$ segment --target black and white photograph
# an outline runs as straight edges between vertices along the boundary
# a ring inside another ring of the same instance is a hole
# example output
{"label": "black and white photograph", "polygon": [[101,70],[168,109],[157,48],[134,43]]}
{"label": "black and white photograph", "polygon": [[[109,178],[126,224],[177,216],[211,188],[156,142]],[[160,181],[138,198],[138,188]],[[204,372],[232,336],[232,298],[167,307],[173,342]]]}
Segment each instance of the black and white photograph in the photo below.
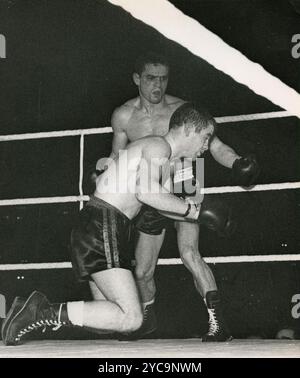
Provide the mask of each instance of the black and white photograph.
{"label": "black and white photograph", "polygon": [[[264,358],[300,358],[300,0],[0,0],[0,358],[98,359],[97,374],[112,373],[184,373],[201,374],[201,359]],[[165,359],[171,362],[134,365],[135,358],[141,361]],[[113,365],[113,359],[124,359],[124,365]],[[180,359],[191,361],[181,365]]]}

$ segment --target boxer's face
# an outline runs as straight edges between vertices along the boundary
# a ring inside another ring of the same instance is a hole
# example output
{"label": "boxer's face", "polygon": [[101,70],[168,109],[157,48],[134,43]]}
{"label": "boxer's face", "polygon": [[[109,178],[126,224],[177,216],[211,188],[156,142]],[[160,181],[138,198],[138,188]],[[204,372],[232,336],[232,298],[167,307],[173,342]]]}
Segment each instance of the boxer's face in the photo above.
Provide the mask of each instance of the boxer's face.
{"label": "boxer's face", "polygon": [[160,64],[146,64],[144,69],[141,75],[134,73],[133,77],[135,84],[138,86],[140,95],[152,104],[157,104],[161,102],[165,94],[168,82],[168,73],[169,69],[165,66]]}
{"label": "boxer's face", "polygon": [[194,158],[199,157],[207,150],[209,149],[209,144],[214,134],[214,126],[210,124],[207,128],[203,129],[198,133],[194,131],[191,136],[190,147],[191,156],[190,157]]}

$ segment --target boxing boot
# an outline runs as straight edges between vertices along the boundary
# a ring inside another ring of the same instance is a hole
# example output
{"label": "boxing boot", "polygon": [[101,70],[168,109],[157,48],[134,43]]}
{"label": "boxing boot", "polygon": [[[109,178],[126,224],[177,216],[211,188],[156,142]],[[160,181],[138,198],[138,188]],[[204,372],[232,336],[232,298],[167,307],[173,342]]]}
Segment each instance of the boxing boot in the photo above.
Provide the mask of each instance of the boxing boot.
{"label": "boxing boot", "polygon": [[20,305],[20,301],[15,300],[13,305],[6,318],[2,327],[2,340],[5,345],[17,345],[21,343],[21,338],[26,334],[43,327],[50,326],[54,326],[53,331],[59,328],[63,325],[71,325],[68,316],[66,303],[50,304],[45,295],[35,290],[28,298],[23,305]]}
{"label": "boxing boot", "polygon": [[231,336],[224,319],[222,309],[221,302],[218,291],[209,291],[206,295],[206,303],[208,311],[209,317],[209,327],[208,331],[202,338],[202,342],[215,342],[228,341],[232,340],[232,336]]}

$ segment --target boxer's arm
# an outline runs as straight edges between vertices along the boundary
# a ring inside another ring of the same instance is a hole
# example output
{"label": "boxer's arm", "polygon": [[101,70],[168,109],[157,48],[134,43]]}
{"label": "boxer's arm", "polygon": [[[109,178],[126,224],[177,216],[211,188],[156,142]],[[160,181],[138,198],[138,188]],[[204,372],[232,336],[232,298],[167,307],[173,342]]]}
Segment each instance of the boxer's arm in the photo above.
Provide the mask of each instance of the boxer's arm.
{"label": "boxer's arm", "polygon": [[220,164],[228,168],[232,168],[234,161],[240,157],[232,148],[225,144],[216,136],[215,135],[210,144],[210,151],[215,160]]}
{"label": "boxer's arm", "polygon": [[[163,165],[169,162],[168,159],[170,153],[169,146],[167,148],[165,142],[161,143],[152,144],[143,151],[143,155],[142,164],[146,164],[140,166],[139,178],[139,182],[137,186],[137,192],[136,196],[139,201],[160,211],[165,212],[165,216],[172,218],[176,214],[183,216],[189,207],[187,203],[169,192],[167,189],[160,184],[161,171]],[[192,220],[195,215],[192,211],[189,216]]]}
{"label": "boxer's arm", "polygon": [[173,213],[162,211],[158,211],[160,214],[166,217],[176,221],[192,221],[196,220],[194,218],[186,217],[178,215],[174,215]]}
{"label": "boxer's arm", "polygon": [[232,177],[233,185],[239,185],[245,187],[249,187],[255,184],[260,173],[260,168],[259,164],[256,159],[255,155],[252,154],[243,156],[239,156],[233,149],[222,142],[215,136],[210,145],[210,150],[215,160],[224,166],[232,169]]}
{"label": "boxer's arm", "polygon": [[117,108],[114,112],[111,119],[111,124],[113,131],[112,150],[110,156],[107,158],[101,158],[97,161],[96,165],[96,169],[100,171],[104,170],[117,155],[119,151],[125,149],[129,141],[127,136],[126,129],[127,117],[128,119],[126,112],[121,108]]}

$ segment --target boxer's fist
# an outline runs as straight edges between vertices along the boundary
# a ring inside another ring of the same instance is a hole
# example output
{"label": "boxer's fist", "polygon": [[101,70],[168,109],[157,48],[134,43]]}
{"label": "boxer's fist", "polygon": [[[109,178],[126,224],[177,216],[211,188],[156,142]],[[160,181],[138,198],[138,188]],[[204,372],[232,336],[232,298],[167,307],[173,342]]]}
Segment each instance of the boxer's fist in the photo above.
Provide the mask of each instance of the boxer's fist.
{"label": "boxer's fist", "polygon": [[230,237],[234,232],[236,227],[236,223],[233,219],[231,210],[224,200],[221,199],[215,195],[205,195],[201,207],[197,221],[198,223],[206,226],[207,228],[216,232],[221,236]]}
{"label": "boxer's fist", "polygon": [[248,187],[255,184],[260,172],[260,168],[258,163],[254,155],[247,155],[247,156],[236,159],[233,164],[232,169],[232,177],[235,185],[243,186],[244,187]]}

